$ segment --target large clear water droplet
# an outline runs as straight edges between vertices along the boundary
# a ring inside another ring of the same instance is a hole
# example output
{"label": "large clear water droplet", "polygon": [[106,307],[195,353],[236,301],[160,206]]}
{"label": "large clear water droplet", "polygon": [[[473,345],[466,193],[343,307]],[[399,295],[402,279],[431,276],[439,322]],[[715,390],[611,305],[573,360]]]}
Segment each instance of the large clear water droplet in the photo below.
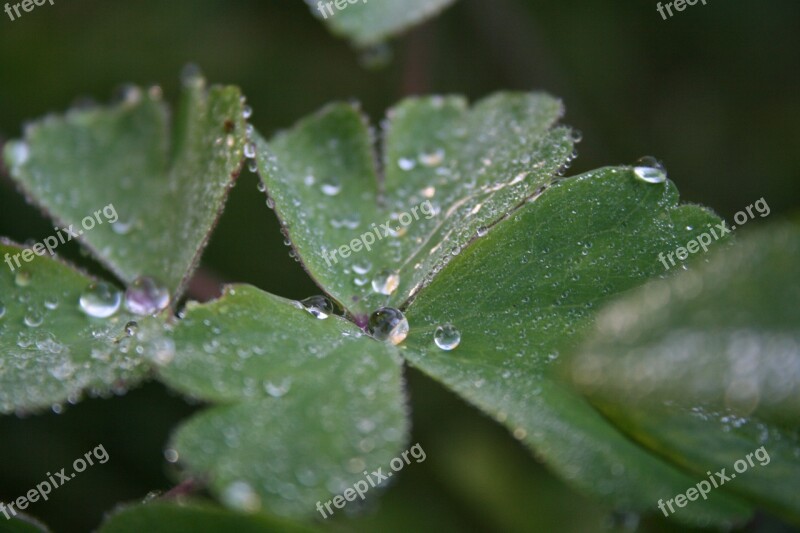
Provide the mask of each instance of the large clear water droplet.
{"label": "large clear water droplet", "polygon": [[383,307],[374,312],[369,319],[368,325],[369,333],[375,338],[382,341],[389,340],[392,344],[397,345],[404,341],[408,334],[409,330],[409,324],[403,313],[397,309],[388,307]]}
{"label": "large clear water droplet", "polygon": [[633,169],[637,178],[648,183],[656,184],[665,182],[667,178],[667,172],[664,166],[657,160],[650,156],[646,156],[637,161]]}
{"label": "large clear water droplet", "polygon": [[111,285],[104,282],[97,282],[88,286],[81,295],[79,299],[80,309],[89,316],[99,318],[106,318],[115,314],[118,310],[121,304],[122,296],[121,292]]}
{"label": "large clear water droplet", "polygon": [[447,351],[455,349],[460,344],[461,338],[461,332],[451,324],[448,323],[437,327],[434,334],[434,343],[441,349]]}
{"label": "large clear water droplet", "polygon": [[379,294],[390,295],[395,292],[399,285],[400,281],[400,277],[398,272],[386,269],[380,272],[372,281],[372,289]]}
{"label": "large clear water droplet", "polygon": [[318,319],[325,319],[333,313],[334,308],[332,302],[327,297],[319,295],[321,296],[312,296],[301,301],[302,304],[308,312]]}
{"label": "large clear water droplet", "polygon": [[163,285],[152,277],[144,276],[135,280],[126,291],[125,298],[125,306],[131,313],[144,316],[147,315],[153,315],[166,308],[170,302],[170,297],[169,290]]}

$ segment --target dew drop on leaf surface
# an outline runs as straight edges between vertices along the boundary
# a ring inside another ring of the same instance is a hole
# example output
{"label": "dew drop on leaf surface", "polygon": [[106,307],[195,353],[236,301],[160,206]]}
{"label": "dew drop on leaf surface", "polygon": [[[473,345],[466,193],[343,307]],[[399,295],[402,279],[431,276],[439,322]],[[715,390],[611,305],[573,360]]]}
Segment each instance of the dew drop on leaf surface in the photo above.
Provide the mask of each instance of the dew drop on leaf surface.
{"label": "dew drop on leaf surface", "polygon": [[169,290],[152,277],[144,276],[135,280],[127,290],[125,296],[125,306],[131,313],[144,316],[147,315],[153,315],[166,308],[170,302],[170,297]]}
{"label": "dew drop on leaf surface", "polygon": [[89,316],[97,318],[107,318],[115,314],[118,310],[121,304],[122,298],[121,292],[109,284],[103,282],[91,283],[81,295],[79,299],[79,304],[82,311]]}
{"label": "dew drop on leaf surface", "polygon": [[455,349],[460,344],[461,338],[461,332],[451,324],[448,323],[437,327],[434,334],[434,343],[441,349],[447,351]]}
{"label": "dew drop on leaf surface", "polygon": [[382,341],[389,340],[392,344],[397,345],[403,342],[407,336],[409,331],[409,324],[404,314],[397,309],[388,307],[383,307],[374,312],[370,317],[368,325],[370,334],[375,338]]}
{"label": "dew drop on leaf surface", "polygon": [[656,184],[665,182],[667,178],[667,172],[664,166],[657,160],[650,156],[646,156],[637,161],[634,167],[634,173],[639,180],[649,183]]}

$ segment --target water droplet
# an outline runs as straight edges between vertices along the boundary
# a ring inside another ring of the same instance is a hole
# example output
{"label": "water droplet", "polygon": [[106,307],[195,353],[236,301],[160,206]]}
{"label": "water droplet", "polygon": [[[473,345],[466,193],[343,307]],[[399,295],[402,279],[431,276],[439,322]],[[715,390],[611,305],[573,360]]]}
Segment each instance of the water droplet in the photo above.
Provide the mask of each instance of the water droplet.
{"label": "water droplet", "polygon": [[455,349],[460,344],[461,338],[461,332],[451,324],[448,323],[437,327],[434,334],[434,343],[441,349],[447,351]]}
{"label": "water droplet", "polygon": [[400,169],[404,171],[409,171],[415,169],[416,163],[413,159],[407,158],[399,158],[397,163]]}
{"label": "water droplet", "polygon": [[119,220],[111,224],[113,232],[120,235],[125,235],[129,233],[133,227],[135,221],[131,220],[125,221]]}
{"label": "water droplet", "polygon": [[29,158],[30,152],[29,145],[25,142],[10,142],[7,144],[10,156],[9,162],[16,166],[21,166],[25,164]]}
{"label": "water droplet", "polygon": [[260,498],[249,484],[243,481],[236,481],[226,487],[222,495],[223,501],[231,507],[244,511],[252,512],[257,511],[261,508]]}
{"label": "water droplet", "polygon": [[4,317],[6,313],[6,308],[5,304],[1,301],[0,302],[0,319]]}
{"label": "water droplet", "polygon": [[242,115],[245,120],[250,119],[253,113],[253,109],[249,105],[245,105],[242,109]]}
{"label": "water droplet", "polygon": [[399,285],[400,281],[400,277],[398,272],[390,270],[382,270],[372,281],[372,289],[379,294],[390,295],[395,292]]}
{"label": "water droplet", "polygon": [[254,159],[256,156],[256,147],[254,143],[253,142],[249,142],[245,144],[244,149],[244,154],[245,158],[250,159]]}
{"label": "water droplet", "polygon": [[353,272],[359,275],[363,275],[369,272],[371,268],[372,265],[367,262],[363,264],[353,264],[352,266]]}
{"label": "water droplet", "polygon": [[264,389],[266,393],[270,396],[274,398],[279,398],[284,396],[290,390],[291,386],[291,378],[287,378],[276,384],[270,381],[266,381],[264,384]]}
{"label": "water droplet", "polygon": [[121,292],[111,285],[104,282],[91,283],[80,297],[79,302],[81,310],[89,316],[99,318],[106,318],[115,314],[119,309],[122,299]]}
{"label": "water droplet", "polygon": [[15,282],[17,286],[22,287],[26,287],[30,284],[32,276],[29,271],[21,270],[16,273],[15,278]]}
{"label": "water droplet", "polygon": [[657,160],[650,156],[646,156],[637,161],[633,170],[638,179],[648,183],[656,184],[665,182],[667,178],[667,172],[664,166]]}
{"label": "water droplet", "polygon": [[341,182],[336,178],[330,178],[321,184],[321,190],[325,195],[330,196],[334,196],[340,193],[342,189]]}
{"label": "water droplet", "polygon": [[370,316],[368,326],[370,334],[375,338],[382,341],[389,340],[392,344],[397,345],[404,341],[408,334],[409,330],[409,324],[403,313],[397,309],[388,307],[382,307],[376,311]]}
{"label": "water droplet", "polygon": [[199,67],[194,64],[188,64],[182,69],[181,77],[182,84],[186,87],[201,87],[205,84],[205,80]]}
{"label": "water droplet", "polygon": [[35,310],[31,310],[25,315],[24,322],[26,326],[34,328],[39,327],[43,322],[44,318],[41,312]]}
{"label": "water droplet", "polygon": [[179,454],[176,449],[169,448],[165,450],[164,451],[164,456],[167,461],[171,463],[176,463],[179,459]]}
{"label": "water droplet", "polygon": [[126,336],[131,337],[135,335],[138,329],[138,323],[135,321],[129,321],[124,327],[124,331]]}
{"label": "water droplet", "polygon": [[59,303],[59,298],[56,296],[49,296],[45,298],[44,303],[45,308],[49,310],[54,310],[58,308],[60,301]]}
{"label": "water droplet", "polygon": [[477,236],[479,237],[483,237],[488,233],[488,229],[486,226],[482,226],[477,229]]}
{"label": "water droplet", "polygon": [[327,297],[319,295],[320,296],[312,296],[301,301],[302,304],[308,312],[318,319],[325,319],[333,313],[334,308],[332,302]]}
{"label": "water droplet", "polygon": [[144,276],[135,280],[126,291],[125,298],[125,306],[131,313],[139,315],[153,315],[166,308],[170,302],[169,290],[152,277]]}
{"label": "water droplet", "polygon": [[257,184],[257,190],[260,192],[266,192],[267,189],[265,184],[261,181],[260,180]]}
{"label": "water droplet", "polygon": [[420,154],[418,160],[424,165],[428,167],[433,167],[441,165],[444,160],[445,156],[444,150],[440,149],[431,152],[425,153]]}

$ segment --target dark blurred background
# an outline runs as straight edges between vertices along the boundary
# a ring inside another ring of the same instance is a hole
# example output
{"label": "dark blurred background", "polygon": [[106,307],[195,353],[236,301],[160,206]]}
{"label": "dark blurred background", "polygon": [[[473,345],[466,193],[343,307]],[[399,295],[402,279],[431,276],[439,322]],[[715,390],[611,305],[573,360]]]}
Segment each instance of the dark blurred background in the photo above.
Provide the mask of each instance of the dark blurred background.
{"label": "dark blurred background", "polygon": [[[409,93],[462,93],[474,100],[497,90],[544,90],[565,99],[566,122],[584,133],[571,174],[652,154],[663,161],[686,201],[705,204],[727,218],[763,196],[773,210],[768,221],[797,213],[800,170],[800,3],[796,0],[707,0],[663,21],[653,0],[614,2],[595,0],[462,0],[440,16],[391,43],[392,62],[382,69],[364,68],[369,55],[330,35],[301,0],[138,0],[55,0],[12,22],[0,12],[0,140],[18,137],[24,121],[64,110],[78,99],[108,100],[120,83],[161,84],[168,99],[175,100],[181,68],[188,62],[197,62],[211,82],[239,84],[255,111],[251,122],[268,136],[334,99],[358,99],[377,123],[386,108]],[[575,493],[546,471],[503,429],[414,371],[407,371],[414,422],[413,442],[421,442],[429,460],[404,471],[401,480],[362,517],[339,521],[337,527],[367,531],[600,531],[639,526],[642,531],[676,531],[674,521],[618,514]],[[24,418],[0,417],[0,501],[9,501],[101,442],[111,456],[107,464],[93,467],[29,511],[58,531],[88,531],[118,502],[141,500],[152,490],[168,490],[176,479],[161,456],[171,428],[197,408],[152,383],[117,399],[87,401],[52,413]],[[286,297],[299,298],[318,292],[283,245],[276,220],[256,188],[256,177],[244,172],[202,262],[204,274],[220,280],[247,282]],[[0,234],[18,241],[39,240],[52,233],[52,226],[22,199],[6,176],[0,175]],[[791,530],[776,520],[761,514],[747,530],[777,532]],[[74,247],[60,247],[59,252],[90,269],[96,267]]]}

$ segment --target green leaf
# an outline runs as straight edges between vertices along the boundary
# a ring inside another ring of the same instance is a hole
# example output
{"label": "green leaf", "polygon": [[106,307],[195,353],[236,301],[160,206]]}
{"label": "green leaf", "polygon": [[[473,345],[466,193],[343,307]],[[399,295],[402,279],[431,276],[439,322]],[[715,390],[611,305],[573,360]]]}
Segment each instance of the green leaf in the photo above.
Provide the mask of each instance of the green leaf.
{"label": "green leaf", "polygon": [[[456,0],[382,0],[347,2],[340,0],[335,2],[327,1],[318,3],[314,0],[307,0],[313,14],[324,20],[333,33],[348,38],[357,46],[364,47],[376,45],[437,14],[452,4]],[[346,6],[340,10],[336,5]]]}
{"label": "green leaf", "polygon": [[[417,367],[436,378],[510,428],[514,436],[532,448],[542,460],[581,490],[602,497],[625,511],[654,510],[657,499],[676,494],[694,483],[693,478],[630,440],[566,385],[553,369],[555,360],[572,346],[592,322],[595,309],[611,298],[664,271],[657,255],[685,243],[707,225],[719,221],[713,214],[693,206],[678,206],[678,193],[672,183],[650,184],[637,180],[630,168],[607,168],[558,182],[533,201],[527,203],[456,257],[413,302],[406,313],[412,329],[400,352]],[[725,524],[745,519],[750,511],[738,500],[717,492],[705,502],[695,504],[680,518],[688,522]],[[436,328],[451,323],[460,333],[460,344],[449,352],[435,345]]]}
{"label": "green leaf", "polygon": [[174,328],[176,358],[161,369],[162,380],[173,387],[196,398],[223,403],[194,417],[179,429],[171,445],[192,474],[209,476],[212,490],[230,507],[251,510],[265,507],[280,515],[305,516],[316,514],[317,501],[327,501],[363,477],[363,470],[387,469],[388,462],[397,455],[407,438],[407,425],[399,359],[395,347],[369,339],[353,324],[335,315],[321,321],[297,304],[246,286],[229,287],[221,299],[206,305],[189,304],[185,318]]}
{"label": "green leaf", "polygon": [[22,513],[17,513],[15,517],[9,520],[4,518],[0,520],[0,533],[46,533],[50,530],[46,526],[29,516]]}
{"label": "green leaf", "polygon": [[[3,264],[0,268],[0,412],[29,411],[69,401],[73,402],[86,390],[95,395],[122,391],[142,378],[148,368],[141,356],[137,355],[135,341],[126,335],[126,324],[140,318],[121,312],[109,318],[91,318],[80,309],[79,298],[93,279],[54,259],[34,256],[32,260],[13,272]],[[22,247],[0,242],[0,257],[12,257],[21,253]]]}
{"label": "green leaf", "polygon": [[772,226],[718,255],[701,269],[664,281],[655,282],[603,310],[591,339],[583,346],[571,365],[571,375],[582,390],[594,397],[634,404],[646,400],[657,404],[665,400],[685,406],[700,404],[716,409],[732,409],[742,415],[755,415],[780,422],[795,423],[800,416],[800,286],[797,267],[800,262],[800,233],[797,228]]}
{"label": "green leaf", "polygon": [[[661,495],[664,499],[671,498],[709,477],[722,481],[715,473],[723,470],[730,478],[717,492],[732,493],[773,511],[796,523],[800,523],[800,495],[797,490],[797,481],[800,477],[800,430],[795,422],[793,429],[784,429],[766,422],[756,417],[742,417],[728,410],[714,410],[696,406],[690,408],[614,403],[598,401],[598,405],[605,415],[633,439],[687,470],[693,472],[692,481],[679,490]],[[699,502],[693,502],[690,506],[675,513],[676,519]]]}
{"label": "green leaf", "polygon": [[798,428],[800,381],[800,316],[797,306],[800,295],[797,266],[800,261],[800,233],[796,227],[772,226],[715,255],[708,264],[670,279],[651,283],[603,310],[590,338],[579,348],[569,367],[572,378],[618,425],[636,439],[703,478],[706,471],[714,472],[726,467],[733,474],[735,463],[763,446],[770,464],[750,466],[725,488],[755,500],[785,516],[800,521],[800,496],[795,488],[800,475],[800,432]]}
{"label": "green leaf", "polygon": [[160,87],[145,91],[130,87],[123,101],[110,107],[71,110],[62,116],[50,116],[26,128],[24,140],[8,143],[4,154],[12,176],[32,201],[36,202],[63,228],[71,227],[93,254],[126,283],[145,275],[157,278],[177,297],[197,262],[241,165],[246,137],[240,91],[234,87],[213,87],[207,91],[200,76],[187,76],[172,133],[168,121],[169,111],[160,98]]}
{"label": "green leaf", "polygon": [[[569,128],[553,127],[564,111],[559,101],[542,94],[496,94],[476,104],[471,110],[461,97],[435,97],[406,100],[388,112],[382,177],[378,177],[368,125],[356,107],[344,103],[330,106],[267,143],[257,139],[259,169],[285,230],[306,269],[319,285],[353,313],[359,325],[365,323],[365,315],[382,305],[399,307],[428,282],[463,247],[546,184],[572,158],[573,142]],[[397,271],[400,285],[389,297],[374,290],[370,283],[384,275],[386,271]],[[368,250],[363,247],[344,257],[339,249],[353,242],[373,241]]]}
{"label": "green leaf", "polygon": [[199,531],[214,533],[227,533],[233,531],[238,533],[293,532],[310,532],[314,529],[262,514],[256,515],[241,514],[195,502],[178,504],[162,501],[155,501],[146,504],[129,506],[114,512],[100,528],[99,533],[140,533],[144,531],[151,533],[195,533]]}

